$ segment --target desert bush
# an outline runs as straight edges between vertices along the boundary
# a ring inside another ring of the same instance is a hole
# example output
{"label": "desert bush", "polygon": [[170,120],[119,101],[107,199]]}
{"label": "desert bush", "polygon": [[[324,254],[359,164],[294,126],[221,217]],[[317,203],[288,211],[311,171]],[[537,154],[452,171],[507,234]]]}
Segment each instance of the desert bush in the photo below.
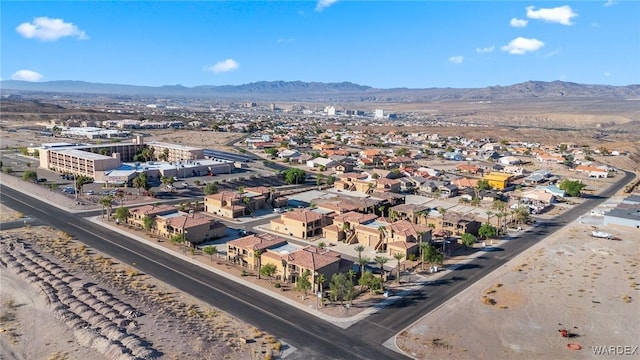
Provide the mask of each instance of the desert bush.
{"label": "desert bush", "polygon": [[482,297],[482,302],[486,305],[495,305],[496,303],[495,299],[485,296]]}

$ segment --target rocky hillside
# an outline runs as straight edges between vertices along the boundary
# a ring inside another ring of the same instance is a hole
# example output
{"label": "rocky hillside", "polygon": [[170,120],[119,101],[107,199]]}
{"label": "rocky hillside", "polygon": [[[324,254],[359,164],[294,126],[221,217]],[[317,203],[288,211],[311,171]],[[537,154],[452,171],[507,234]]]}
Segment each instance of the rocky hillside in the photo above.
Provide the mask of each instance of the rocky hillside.
{"label": "rocky hillside", "polygon": [[580,84],[560,81],[547,82],[533,81],[506,86],[495,86],[483,88],[469,89],[438,88],[422,89],[397,88],[393,89],[378,89],[348,82],[332,83],[290,81],[263,81],[234,86],[230,85],[218,86],[208,85],[189,87],[178,85],[171,85],[156,87],[94,83],[75,81],[28,82],[7,80],[0,83],[3,95],[25,92],[38,92],[146,96],[155,96],[195,98],[246,99],[292,101],[334,101],[357,102],[410,102],[459,100],[482,101],[524,99],[600,98],[623,99],[640,99],[640,85],[617,86]]}

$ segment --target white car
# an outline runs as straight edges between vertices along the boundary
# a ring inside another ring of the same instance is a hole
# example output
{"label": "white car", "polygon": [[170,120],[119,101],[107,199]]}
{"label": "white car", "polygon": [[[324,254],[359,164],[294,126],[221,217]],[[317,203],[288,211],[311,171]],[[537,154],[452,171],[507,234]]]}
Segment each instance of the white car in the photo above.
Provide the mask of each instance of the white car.
{"label": "white car", "polygon": [[187,187],[190,185],[186,182],[184,182],[183,181],[182,186]]}

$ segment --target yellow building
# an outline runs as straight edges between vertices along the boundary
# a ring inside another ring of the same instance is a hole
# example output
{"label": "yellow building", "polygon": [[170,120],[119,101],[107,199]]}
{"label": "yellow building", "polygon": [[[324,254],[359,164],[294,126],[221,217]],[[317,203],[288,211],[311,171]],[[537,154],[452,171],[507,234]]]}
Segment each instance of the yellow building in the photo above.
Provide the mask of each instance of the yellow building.
{"label": "yellow building", "polygon": [[491,172],[484,175],[483,179],[487,181],[492,188],[496,189],[501,190],[505,189],[508,185],[513,175],[505,173],[497,172]]}

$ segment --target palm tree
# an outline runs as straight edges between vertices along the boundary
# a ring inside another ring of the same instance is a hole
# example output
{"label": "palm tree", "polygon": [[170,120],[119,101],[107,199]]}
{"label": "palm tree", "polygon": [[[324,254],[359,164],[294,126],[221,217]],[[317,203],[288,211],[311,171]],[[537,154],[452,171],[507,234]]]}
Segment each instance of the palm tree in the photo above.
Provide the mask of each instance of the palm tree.
{"label": "palm tree", "polygon": [[359,256],[357,259],[357,261],[360,267],[361,273],[361,277],[364,276],[365,271],[364,270],[365,265],[369,262],[370,259],[367,257],[366,256],[364,257]]}
{"label": "palm tree", "polygon": [[384,270],[384,264],[388,262],[389,259],[387,257],[383,256],[376,256],[374,261],[380,265],[381,275],[381,280],[383,280]]}
{"label": "palm tree", "polygon": [[400,279],[400,264],[401,260],[405,258],[404,254],[400,253],[396,253],[392,256],[397,260],[397,275],[396,282],[399,283]]}
{"label": "palm tree", "polygon": [[120,202],[120,205],[122,208],[123,204],[124,192],[118,191],[116,194],[116,196]]}
{"label": "palm tree", "polygon": [[365,247],[363,245],[359,244],[354,247],[354,250],[357,251],[358,255],[358,259],[360,259],[363,251],[365,250]]}
{"label": "palm tree", "polygon": [[[112,207],[113,197],[111,194],[100,199],[100,201],[99,201],[102,206],[103,210],[107,209],[107,220],[109,220],[110,219]],[[103,213],[103,217],[104,219],[104,215]]]}
{"label": "palm tree", "polygon": [[243,197],[242,200],[245,205],[245,207],[249,212],[250,216],[251,214],[252,216],[253,212],[251,208],[251,198],[247,197]]}
{"label": "palm tree", "polygon": [[318,279],[317,277],[318,286],[318,290],[322,295],[323,291],[323,285],[326,281],[326,276],[323,274],[319,274]]}
{"label": "palm tree", "polygon": [[427,243],[421,243],[420,246],[420,254],[421,266],[421,270],[424,271],[424,264],[425,260],[429,257],[429,254],[432,249],[432,248],[431,244]]}
{"label": "palm tree", "polygon": [[[386,236],[387,230],[385,226],[384,225],[380,225],[378,228],[378,230],[380,234],[382,242],[382,244],[386,244]],[[386,245],[385,248],[386,250]]]}
{"label": "palm tree", "polygon": [[444,229],[445,221],[445,215],[447,211],[446,209],[441,207],[441,208],[438,209],[438,211],[442,217],[442,229]]}
{"label": "palm tree", "polygon": [[490,221],[491,217],[495,214],[491,211],[489,209],[486,213],[487,217],[487,223],[491,224],[490,223]]}
{"label": "palm tree", "polygon": [[260,249],[254,249],[254,253],[253,251],[255,261],[257,262],[257,270],[258,268],[257,274],[257,278],[260,279],[260,270],[259,272],[261,265],[261,256],[264,252],[264,250]]}
{"label": "palm tree", "polygon": [[140,189],[143,188],[147,191],[149,186],[146,174],[146,173],[143,172],[133,179],[133,186],[137,188],[138,190],[138,196],[140,193]]}

